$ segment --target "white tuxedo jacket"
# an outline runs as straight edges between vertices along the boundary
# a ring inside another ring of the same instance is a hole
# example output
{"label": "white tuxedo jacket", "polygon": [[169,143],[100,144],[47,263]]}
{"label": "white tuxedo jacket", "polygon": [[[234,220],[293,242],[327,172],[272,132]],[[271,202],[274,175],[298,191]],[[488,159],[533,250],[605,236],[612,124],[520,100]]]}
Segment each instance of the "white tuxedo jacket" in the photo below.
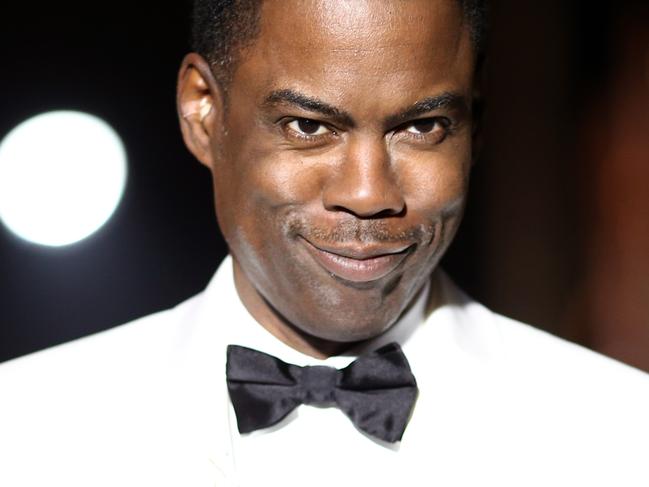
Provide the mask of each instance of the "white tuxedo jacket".
{"label": "white tuxedo jacket", "polygon": [[279,426],[243,437],[238,434],[225,383],[225,347],[230,343],[253,346],[300,365],[318,363],[344,366],[354,357],[334,357],[324,362],[306,357],[278,342],[257,325],[237,298],[228,257],[204,292],[168,311],[154,314],[123,326],[0,365],[0,487],[136,486],[141,487],[385,485],[422,486],[545,486],[649,486],[649,377],[641,372],[530,327],[495,314],[463,295],[440,271],[432,277],[428,305],[423,297],[396,326],[364,347],[369,350],[393,340],[400,341],[421,390],[402,443],[385,446],[359,433],[339,410],[304,406]]}

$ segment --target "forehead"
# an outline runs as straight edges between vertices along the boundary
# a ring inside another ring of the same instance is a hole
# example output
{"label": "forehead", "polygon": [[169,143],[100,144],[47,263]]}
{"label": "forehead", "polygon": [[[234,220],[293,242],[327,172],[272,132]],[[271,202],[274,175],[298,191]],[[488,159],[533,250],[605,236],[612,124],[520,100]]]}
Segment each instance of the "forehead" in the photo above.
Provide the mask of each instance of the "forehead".
{"label": "forehead", "polygon": [[250,91],[268,91],[289,87],[341,103],[357,100],[363,91],[386,99],[395,98],[394,90],[407,91],[414,97],[419,93],[430,97],[429,91],[464,91],[470,89],[474,61],[469,30],[465,24],[461,8],[457,0],[272,0],[263,2],[259,36],[246,52],[234,80],[244,83]]}

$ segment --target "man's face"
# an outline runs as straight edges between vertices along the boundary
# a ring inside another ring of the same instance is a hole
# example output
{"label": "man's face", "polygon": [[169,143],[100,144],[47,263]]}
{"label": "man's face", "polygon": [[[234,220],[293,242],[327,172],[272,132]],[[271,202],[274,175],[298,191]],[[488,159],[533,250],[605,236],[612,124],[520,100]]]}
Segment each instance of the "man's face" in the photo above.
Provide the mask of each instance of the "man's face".
{"label": "man's face", "polygon": [[259,36],[246,52],[229,85],[228,104],[220,134],[211,140],[212,163],[218,220],[240,272],[272,311],[305,333],[331,341],[348,342],[376,336],[394,323],[422,287],[456,232],[462,213],[468,183],[472,150],[471,104],[473,85],[474,53],[459,3],[453,0],[287,0],[263,2]]}

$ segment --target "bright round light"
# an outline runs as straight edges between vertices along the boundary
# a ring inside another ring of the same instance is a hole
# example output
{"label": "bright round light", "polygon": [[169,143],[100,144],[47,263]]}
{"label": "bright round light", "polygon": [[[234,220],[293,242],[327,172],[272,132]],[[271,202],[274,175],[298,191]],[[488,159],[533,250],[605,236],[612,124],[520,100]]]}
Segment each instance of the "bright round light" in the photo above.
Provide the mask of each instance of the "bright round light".
{"label": "bright round light", "polygon": [[42,114],[26,120],[11,131],[0,144],[0,218],[11,231],[25,240],[49,246],[63,246],[83,239],[98,230],[113,214],[123,194],[127,175],[126,153],[120,137],[106,122],[89,114],[71,111],[56,111]]}

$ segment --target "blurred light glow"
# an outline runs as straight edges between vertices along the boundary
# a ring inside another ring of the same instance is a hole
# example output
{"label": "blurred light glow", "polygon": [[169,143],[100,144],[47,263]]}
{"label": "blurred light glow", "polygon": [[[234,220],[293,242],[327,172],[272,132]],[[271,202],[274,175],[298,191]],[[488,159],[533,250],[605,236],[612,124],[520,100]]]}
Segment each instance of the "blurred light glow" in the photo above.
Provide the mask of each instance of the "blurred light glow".
{"label": "blurred light glow", "polygon": [[96,231],[112,216],[123,194],[127,176],[126,150],[118,134],[104,121],[90,114],[72,111],[54,111],[35,116],[18,125],[0,143],[0,218],[10,231],[28,241],[49,246],[63,246],[82,240]]}

